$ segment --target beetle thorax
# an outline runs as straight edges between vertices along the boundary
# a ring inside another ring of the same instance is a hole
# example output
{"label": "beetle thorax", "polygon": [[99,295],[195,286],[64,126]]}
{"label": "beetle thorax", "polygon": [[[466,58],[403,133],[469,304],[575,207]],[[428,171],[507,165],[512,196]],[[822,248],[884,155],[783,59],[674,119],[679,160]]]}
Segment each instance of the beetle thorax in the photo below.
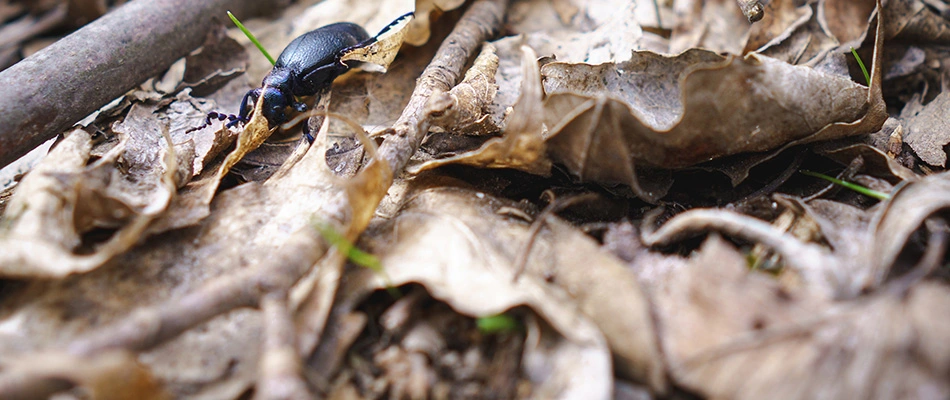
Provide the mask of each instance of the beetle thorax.
{"label": "beetle thorax", "polygon": [[262,80],[262,86],[274,88],[282,91],[291,92],[292,90],[293,74],[289,69],[280,67],[274,67],[268,75]]}

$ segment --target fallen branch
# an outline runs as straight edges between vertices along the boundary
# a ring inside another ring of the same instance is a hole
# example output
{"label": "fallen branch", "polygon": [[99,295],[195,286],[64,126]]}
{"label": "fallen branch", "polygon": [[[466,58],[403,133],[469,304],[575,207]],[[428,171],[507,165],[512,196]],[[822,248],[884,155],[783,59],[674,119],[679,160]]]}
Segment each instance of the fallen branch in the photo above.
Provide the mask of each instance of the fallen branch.
{"label": "fallen branch", "polygon": [[223,18],[225,10],[232,10],[243,16],[254,16],[273,9],[279,0],[260,1],[250,0],[212,0],[206,1],[168,0],[130,2],[5,70],[0,73],[0,85],[8,95],[0,97],[0,114],[5,120],[0,126],[0,167],[8,164],[145,80],[160,73],[174,62],[202,44],[214,18]]}

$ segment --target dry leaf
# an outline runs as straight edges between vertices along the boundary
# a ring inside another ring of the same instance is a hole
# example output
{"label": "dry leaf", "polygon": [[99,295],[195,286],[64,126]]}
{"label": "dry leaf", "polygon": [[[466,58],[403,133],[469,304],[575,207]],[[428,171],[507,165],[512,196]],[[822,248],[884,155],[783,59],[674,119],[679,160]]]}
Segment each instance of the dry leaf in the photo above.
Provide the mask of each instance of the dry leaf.
{"label": "dry leaf", "polygon": [[[135,245],[140,239],[151,221],[164,212],[175,193],[179,173],[177,156],[167,133],[153,114],[154,108],[135,106],[123,123],[116,126],[121,141],[100,159],[87,166],[92,139],[85,131],[75,130],[20,184],[4,215],[7,228],[0,245],[0,274],[19,277],[62,277],[72,273],[88,272]],[[83,235],[95,229],[115,229],[109,239],[93,245],[83,245]]]}
{"label": "dry leaf", "polygon": [[925,220],[948,206],[948,199],[950,199],[950,173],[944,172],[924,177],[905,185],[898,189],[876,216],[872,224],[873,244],[866,249],[870,272],[866,276],[865,287],[875,287],[883,283],[891,274],[898,257],[913,235],[921,226]]}
{"label": "dry leaf", "polygon": [[[111,261],[107,267],[14,302],[7,302],[2,317],[18,334],[15,347],[5,349],[4,356],[28,350],[61,347],[77,336],[108,327],[112,323],[129,317],[135,309],[196,290],[211,280],[253,267],[273,257],[278,245],[311,221],[311,216],[342,215],[347,220],[329,221],[352,240],[373,213],[374,200],[384,195],[389,180],[385,163],[372,163],[364,173],[349,181],[337,177],[325,166],[325,133],[303,158],[284,174],[263,184],[249,183],[221,193],[215,200],[210,215],[193,228],[170,232]],[[256,380],[261,326],[257,311],[241,310],[213,319],[198,330],[192,330],[142,356],[176,397],[205,395],[217,398],[236,397]],[[322,266],[327,269],[340,268],[339,264]]]}
{"label": "dry leaf", "polygon": [[405,40],[407,43],[416,46],[421,46],[429,41],[430,33],[430,26],[432,22],[433,15],[438,16],[445,12],[454,10],[462,6],[466,2],[463,0],[421,0],[416,2],[415,7],[415,12],[416,16],[411,23],[409,32]]}
{"label": "dry leaf", "polygon": [[498,89],[495,79],[498,68],[498,57],[495,53],[495,47],[489,43],[485,43],[479,55],[466,73],[462,81],[446,93],[432,96],[427,107],[432,110],[441,114],[433,117],[430,132],[440,129],[456,134],[473,135],[477,136],[494,134],[501,130],[499,123],[501,116],[491,115],[491,107]]}
{"label": "dry leaf", "polygon": [[[531,238],[529,224],[499,214],[506,203],[471,191],[449,188],[424,190],[426,184],[418,183],[421,187],[407,194],[410,198],[397,216],[364,234],[363,239],[367,250],[379,257],[388,279],[364,269],[346,281],[356,285],[369,285],[361,289],[354,287],[341,290],[358,300],[365,296],[367,290],[378,289],[388,284],[401,285],[410,282],[422,283],[432,296],[449,304],[458,312],[472,316],[493,315],[518,305],[527,305],[582,351],[581,356],[596,364],[601,331],[614,354],[618,369],[627,375],[649,383],[655,390],[664,391],[665,383],[657,359],[648,315],[635,281],[618,263],[582,234],[554,218],[546,220],[548,228],[536,237],[525,268],[526,274],[513,282],[517,269],[517,254]],[[573,372],[594,380],[589,383],[599,386],[602,378],[595,369]],[[575,313],[578,308],[589,317]],[[585,266],[597,265],[593,270]]]}
{"label": "dry leaf", "polygon": [[933,311],[950,306],[950,292],[945,285],[921,284],[904,297],[884,291],[848,301],[830,303],[786,292],[766,275],[747,272],[745,258],[721,240],[714,238],[707,241],[700,253],[687,264],[671,270],[653,292],[660,329],[665,332],[662,341],[675,380],[702,395],[718,398],[752,399],[767,398],[881,398],[917,397],[940,398],[950,394],[945,376],[950,370],[950,350],[941,338],[950,334],[950,324],[932,322]]}
{"label": "dry leaf", "polygon": [[950,123],[947,119],[947,111],[950,107],[950,93],[943,92],[934,99],[925,105],[922,105],[920,96],[914,96],[901,112],[900,119],[904,130],[903,139],[914,151],[920,159],[930,165],[942,167],[946,167],[947,155],[944,147],[950,143]]}
{"label": "dry leaf", "polygon": [[384,73],[395,58],[406,37],[410,23],[413,17],[411,13],[405,15],[394,21],[376,36],[376,41],[372,44],[368,46],[358,48],[348,52],[341,57],[340,61],[356,60],[356,61],[372,63],[382,67]]}
{"label": "dry leaf", "polygon": [[[811,20],[814,15],[811,4],[796,4],[800,2],[792,0],[772,0],[766,7],[765,15],[763,19],[751,27],[748,38],[740,55],[753,51],[763,53],[766,49],[777,45],[787,40],[806,23]],[[764,54],[793,63],[791,60],[768,53]]]}
{"label": "dry leaf", "polygon": [[842,46],[852,46],[857,48],[864,37],[867,29],[867,24],[876,6],[876,0],[820,0],[817,6],[818,10],[817,16],[819,24],[825,31],[830,33]]}
{"label": "dry leaf", "polygon": [[[636,167],[681,168],[716,158],[743,152],[760,152],[800,143],[831,139],[878,131],[886,118],[880,87],[880,61],[873,63],[871,88],[867,88],[844,77],[786,63],[756,54],[742,58],[731,56],[725,58],[700,50],[691,50],[673,58],[638,51],[630,61],[598,65],[551,63],[541,67],[547,97],[545,108],[549,153],[554,161],[566,165],[569,171],[583,180],[630,185],[641,198],[653,202],[663,194],[642,186],[644,181],[636,177]],[[879,59],[880,48],[878,44],[875,60]]]}
{"label": "dry leaf", "polygon": [[120,400],[132,397],[147,400],[162,400],[170,398],[148,368],[139,363],[133,354],[122,351],[111,351],[91,357],[77,357],[69,354],[53,353],[44,353],[32,354],[26,358],[4,360],[4,373],[16,376],[48,376],[60,380],[67,381],[82,388],[85,393],[95,399],[110,400]]}
{"label": "dry leaf", "polygon": [[673,5],[674,17],[674,26],[670,41],[670,54],[678,54],[690,49],[703,49],[718,53],[740,54],[744,46],[751,26],[747,18],[737,6],[736,0],[676,0]]}
{"label": "dry leaf", "polygon": [[885,31],[888,39],[895,38],[926,43],[945,44],[950,43],[950,22],[935,13],[923,2],[919,0],[893,0],[887,1],[884,10]]}
{"label": "dry leaf", "polygon": [[540,175],[550,174],[551,163],[544,153],[545,149],[542,137],[542,93],[536,55],[530,47],[523,46],[521,94],[508,118],[503,137],[490,139],[477,150],[455,156],[429,161],[416,167],[407,168],[409,172],[415,173],[449,164],[457,164],[477,166],[485,168],[513,168]]}
{"label": "dry leaf", "polygon": [[[639,49],[638,43],[643,33],[636,21],[635,10],[639,5],[628,1],[617,0],[593,2],[588,2],[577,0],[564,0],[556,7],[551,7],[551,2],[544,0],[514,2],[507,16],[507,23],[513,33],[523,33],[526,37],[526,42],[539,56],[552,56],[561,61],[597,63],[624,60],[628,59],[632,51]],[[557,12],[567,8],[572,10],[570,19],[565,21],[564,14]]]}

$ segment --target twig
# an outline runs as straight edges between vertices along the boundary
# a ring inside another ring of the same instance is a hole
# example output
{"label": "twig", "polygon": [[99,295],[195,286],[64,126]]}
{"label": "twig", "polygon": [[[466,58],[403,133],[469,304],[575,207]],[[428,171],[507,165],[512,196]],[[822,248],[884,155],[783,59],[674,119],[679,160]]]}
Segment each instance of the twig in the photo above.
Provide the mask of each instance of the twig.
{"label": "twig", "polygon": [[816,245],[801,242],[792,236],[776,229],[767,223],[758,219],[729,211],[709,209],[695,209],[681,213],[656,230],[653,225],[662,208],[646,214],[641,227],[641,241],[648,246],[659,246],[671,244],[679,240],[704,232],[715,231],[766,245],[782,256],[788,267],[799,273],[816,288],[830,289],[828,294],[832,296],[836,295],[842,280],[835,276],[828,276],[827,271],[838,271],[843,269],[834,266],[840,262],[831,253]]}
{"label": "twig", "polygon": [[[844,170],[836,176],[836,179],[844,181],[851,180],[857,172],[863,168],[864,164],[864,160],[862,156],[855,157]],[[835,192],[841,189],[841,186],[836,185],[833,183],[829,183],[829,184],[817,192],[803,198],[803,202],[808,202]]]}
{"label": "twig", "polygon": [[255,400],[299,399],[312,398],[301,376],[302,363],[297,351],[294,330],[294,324],[289,311],[286,292],[266,294],[261,302],[261,307],[264,318],[265,330],[265,338],[264,349],[260,361],[258,383],[255,392]]}
{"label": "twig", "polygon": [[213,18],[225,18],[224,10],[231,9],[243,16],[252,16],[273,9],[277,1],[231,0],[192,1],[188,0],[130,2],[0,73],[0,85],[8,95],[0,96],[0,113],[5,121],[0,126],[0,167],[8,164],[148,78],[156,75],[200,45],[205,38]]}
{"label": "twig", "polygon": [[890,291],[903,295],[907,294],[914,285],[929,275],[939,267],[943,261],[947,248],[948,228],[947,222],[939,218],[931,218],[924,222],[930,234],[924,254],[918,262],[909,272],[893,281],[888,287]]}
{"label": "twig", "polygon": [[479,0],[472,4],[443,43],[419,79],[407,106],[388,134],[386,140],[379,149],[380,155],[389,165],[395,176],[403,170],[409,159],[418,148],[429,129],[433,112],[427,105],[433,92],[447,92],[458,83],[468,62],[476,53],[483,42],[493,37],[501,31],[508,0]]}
{"label": "twig", "polygon": [[595,193],[589,193],[573,196],[566,199],[560,200],[555,199],[553,192],[549,190],[545,190],[542,195],[550,198],[550,202],[540,214],[535,219],[532,223],[529,229],[528,237],[524,246],[519,252],[514,265],[515,271],[512,281],[516,282],[524,272],[527,262],[541,228],[544,226],[548,217],[565,208],[570,207],[578,203],[591,200],[597,197]]}
{"label": "twig", "polygon": [[[145,351],[170,339],[197,325],[237,308],[257,306],[264,294],[286,292],[326,251],[326,245],[314,229],[307,227],[291,236],[267,263],[209,282],[196,291],[175,299],[136,311],[133,315],[112,325],[108,325],[74,341],[67,348],[68,353],[80,356],[91,356],[110,349],[126,349],[134,351]],[[37,397],[45,397],[63,389],[62,383],[52,376],[29,376],[17,377],[15,384],[2,385],[12,377],[0,374],[0,398],[18,398],[24,388],[44,387],[51,391]]]}

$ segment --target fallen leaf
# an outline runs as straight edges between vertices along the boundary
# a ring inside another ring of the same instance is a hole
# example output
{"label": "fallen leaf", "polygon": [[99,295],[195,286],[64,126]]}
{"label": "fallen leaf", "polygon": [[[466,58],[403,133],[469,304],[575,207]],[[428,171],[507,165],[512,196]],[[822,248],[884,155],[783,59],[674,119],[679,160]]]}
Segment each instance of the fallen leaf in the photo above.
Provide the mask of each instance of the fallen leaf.
{"label": "fallen leaf", "polygon": [[747,272],[745,258],[717,237],[707,240],[700,252],[687,263],[669,271],[659,287],[652,291],[659,327],[665,332],[662,343],[674,380],[704,396],[741,399],[772,398],[858,397],[887,399],[925,392],[925,397],[942,397],[950,393],[950,386],[943,377],[950,371],[950,352],[940,338],[950,333],[950,324],[930,322],[933,311],[950,305],[950,289],[940,284],[921,284],[902,297],[883,290],[868,297],[830,303],[786,292],[767,275]]}
{"label": "fallen leaf", "polygon": [[950,22],[935,13],[923,2],[919,0],[896,0],[887,2],[884,8],[884,20],[887,39],[895,38],[923,43],[945,44],[950,43]]}
{"label": "fallen leaf", "polygon": [[766,54],[775,58],[782,59],[790,63],[797,64],[785,58],[763,52],[768,48],[775,46],[785,41],[812,18],[814,14],[810,4],[797,4],[798,2],[791,0],[773,0],[766,6],[764,18],[760,21],[752,25],[747,39],[741,54],[745,54],[753,51]]}
{"label": "fallen leaf", "polygon": [[[87,166],[91,145],[89,133],[75,129],[19,186],[4,215],[8,228],[0,244],[5,250],[0,253],[0,275],[20,277],[62,277],[74,273],[88,272],[130,248],[138,242],[152,220],[165,211],[175,192],[178,160],[167,132],[153,115],[154,108],[136,106],[116,129],[121,138],[119,144],[98,160]],[[90,249],[83,249],[83,235],[95,229],[115,230],[107,240],[89,245]]]}
{"label": "fallen leaf", "polygon": [[751,25],[738,6],[736,0],[711,0],[707,1],[693,0],[676,0],[673,5],[674,25],[670,41],[670,54],[677,54],[692,49],[704,49],[716,53],[740,54],[745,44]]}
{"label": "fallen leaf", "polygon": [[902,186],[892,194],[891,198],[876,215],[872,223],[873,244],[868,249],[867,256],[870,270],[865,279],[864,287],[876,287],[884,283],[891,273],[899,256],[913,234],[921,227],[925,220],[947,206],[950,198],[950,173],[945,172],[924,177]]}
{"label": "fallen leaf", "polygon": [[340,59],[341,62],[352,60],[371,63],[375,64],[383,68],[384,73],[395,58],[406,37],[413,16],[411,13],[402,16],[385,27],[383,32],[381,32],[375,36],[376,40],[373,44],[352,50],[343,55]]}
{"label": "fallen leaf", "polygon": [[[421,283],[433,297],[449,304],[458,312],[475,317],[497,314],[519,305],[526,305],[536,312],[571,343],[587,365],[600,365],[601,331],[615,357],[617,368],[626,375],[647,383],[655,390],[662,391],[666,388],[653,344],[655,339],[650,328],[649,317],[635,281],[613,257],[599,251],[598,246],[566,224],[551,218],[546,221],[547,229],[532,239],[528,224],[499,214],[505,202],[465,190],[448,188],[425,190],[426,184],[418,183],[420,187],[406,194],[408,200],[394,219],[381,222],[363,235],[363,246],[378,257],[385,270],[387,279],[365,268],[355,272],[346,281],[353,285],[340,290],[350,298],[342,304],[356,303],[370,292],[391,285],[399,286],[411,282]],[[576,371],[564,364],[575,376],[571,381],[580,384],[582,375],[600,394],[602,381],[598,367]],[[516,257],[529,239],[535,241],[525,267],[525,274],[513,281],[518,268]],[[580,268],[596,263],[597,269]],[[576,313],[578,309],[588,316]]]}
{"label": "fallen leaf", "polygon": [[[559,2],[560,6],[552,7],[550,1],[538,0],[516,2],[512,4],[507,16],[508,25],[514,34],[525,33],[526,43],[540,56],[552,56],[561,61],[597,63],[627,60],[633,50],[639,49],[638,42],[644,33],[636,21],[635,10],[639,5],[630,2],[617,0],[594,2],[588,2],[577,0],[566,0]],[[577,10],[569,12],[572,16],[567,21],[558,10]]]}
{"label": "fallen leaf", "polygon": [[950,93],[942,92],[935,98],[925,105],[921,104],[922,100],[918,95],[913,98],[906,104],[901,112],[900,119],[904,130],[903,138],[905,143],[910,146],[921,160],[933,166],[946,167],[947,154],[944,148],[950,141],[950,122],[946,118],[946,112],[950,106]]}
{"label": "fallen leaf", "polygon": [[867,28],[867,24],[875,8],[876,0],[820,0],[817,6],[818,10],[817,17],[820,26],[829,33],[843,46],[859,47],[860,41],[864,38]]}
{"label": "fallen leaf", "polygon": [[411,23],[409,32],[406,38],[406,43],[416,46],[420,46],[428,42],[430,37],[430,26],[433,21],[433,15],[438,16],[445,12],[454,10],[462,6],[466,2],[463,0],[426,0],[422,1],[417,1],[415,5],[415,12],[416,16]]}
{"label": "fallen leaf", "polygon": [[551,164],[546,155],[542,135],[542,92],[536,55],[530,47],[523,46],[521,94],[508,117],[503,137],[490,139],[477,150],[450,157],[428,161],[416,167],[407,168],[408,172],[415,173],[451,164],[471,165],[486,168],[512,168],[540,175],[550,175]]}
{"label": "fallen leaf", "polygon": [[[844,77],[786,63],[756,54],[742,58],[734,56],[725,57],[699,50],[692,50],[671,57],[638,51],[629,62],[594,65],[553,62],[542,66],[542,73],[546,94],[545,108],[549,153],[554,161],[564,164],[571,173],[587,181],[630,185],[638,196],[652,202],[664,194],[641,187],[643,181],[636,178],[636,167],[683,168],[716,158],[744,152],[760,152],[803,143],[845,137],[879,130],[886,117],[880,90],[880,61],[873,63],[871,88],[867,88]],[[879,60],[881,35],[877,36],[875,60]]]}

